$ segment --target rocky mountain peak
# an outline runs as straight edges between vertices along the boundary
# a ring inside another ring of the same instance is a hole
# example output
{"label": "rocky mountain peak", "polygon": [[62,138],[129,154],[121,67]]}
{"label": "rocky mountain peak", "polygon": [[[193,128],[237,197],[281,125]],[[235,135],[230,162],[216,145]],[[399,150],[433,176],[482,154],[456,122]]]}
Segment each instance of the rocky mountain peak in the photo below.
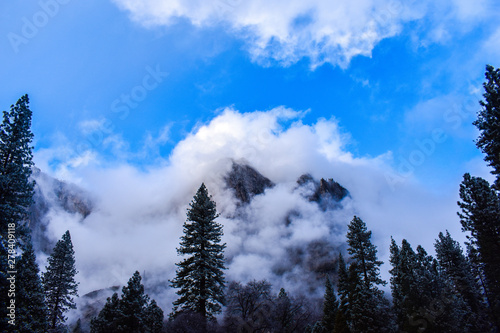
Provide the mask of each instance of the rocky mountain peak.
{"label": "rocky mountain peak", "polygon": [[249,203],[252,198],[256,195],[262,194],[268,188],[274,187],[275,185],[272,181],[250,166],[245,164],[241,164],[233,162],[231,170],[225,178],[226,186],[233,190],[235,197],[242,203]]}
{"label": "rocky mountain peak", "polygon": [[310,200],[309,201],[317,202],[324,211],[330,208],[336,208],[341,200],[350,195],[348,190],[332,179],[327,179],[321,178],[319,181],[315,179],[309,174],[304,174],[297,180],[297,184],[301,187],[311,187],[312,191],[307,193],[306,197]]}
{"label": "rocky mountain peak", "polygon": [[76,214],[80,216],[82,220],[86,218],[91,213],[94,206],[89,194],[74,184],[69,184],[56,179],[46,174],[37,168],[33,168],[32,178],[35,182],[34,194],[33,198],[34,202],[29,210],[30,215],[29,222],[33,240],[36,249],[45,252],[50,252],[54,244],[47,238],[46,231],[49,220],[49,212],[52,210],[65,212],[71,214]]}

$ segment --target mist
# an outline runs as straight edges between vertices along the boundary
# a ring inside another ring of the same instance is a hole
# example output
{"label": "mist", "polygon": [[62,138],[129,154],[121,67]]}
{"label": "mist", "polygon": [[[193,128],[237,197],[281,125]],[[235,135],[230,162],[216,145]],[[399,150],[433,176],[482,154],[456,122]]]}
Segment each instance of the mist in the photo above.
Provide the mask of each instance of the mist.
{"label": "mist", "polygon": [[[176,251],[189,204],[201,183],[205,183],[217,206],[224,232],[227,281],[236,280],[244,283],[254,279],[268,279],[277,290],[282,287],[294,293],[306,292],[320,297],[324,282],[318,283],[310,271],[311,265],[329,265],[337,259],[333,256],[344,248],[346,228],[353,215],[361,217],[373,233],[373,242],[378,246],[379,258],[385,262],[382,268],[383,278],[388,279],[388,249],[391,235],[399,242],[405,237],[413,245],[421,244],[432,254],[434,240],[440,231],[449,230],[453,237],[462,241],[456,207],[457,193],[436,194],[431,185],[422,183],[410,176],[401,176],[392,167],[392,155],[389,151],[379,156],[356,156],[348,150],[354,142],[340,127],[336,118],[320,119],[310,125],[302,123],[304,112],[279,107],[271,110],[245,113],[229,108],[222,110],[208,123],[199,125],[172,149],[170,156],[140,167],[124,161],[111,163],[94,151],[88,151],[78,154],[66,146],[35,151],[35,163],[42,170],[69,183],[75,183],[90,194],[94,205],[91,214],[84,218],[55,207],[50,209],[46,235],[55,243],[66,230],[70,230],[75,251],[80,296],[98,289],[124,285],[137,269],[143,276],[146,289],[168,315],[176,296],[168,282],[175,274],[175,263],[181,260]],[[241,205],[226,185],[225,178],[234,162],[250,166],[272,181],[275,186],[256,196],[247,205]],[[297,187],[297,179],[306,172],[316,179],[333,178],[350,192],[338,208],[325,210],[307,199],[307,188]],[[53,160],[60,157],[63,151],[69,158],[55,167]],[[43,271],[47,257],[40,253],[39,260]]]}

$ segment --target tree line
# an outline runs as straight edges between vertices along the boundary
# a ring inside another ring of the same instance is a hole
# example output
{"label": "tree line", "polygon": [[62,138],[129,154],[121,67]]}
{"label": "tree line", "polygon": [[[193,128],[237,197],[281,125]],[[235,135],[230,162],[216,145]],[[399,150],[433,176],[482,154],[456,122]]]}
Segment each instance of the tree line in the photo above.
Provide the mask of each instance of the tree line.
{"label": "tree line", "polygon": [[[347,252],[338,256],[338,278],[334,281],[325,276],[325,292],[321,305],[290,294],[282,287],[277,295],[268,281],[251,281],[245,284],[235,281],[227,282],[224,275],[225,263],[222,225],[216,222],[218,215],[215,203],[202,183],[189,206],[177,252],[182,257],[170,286],[176,289],[178,297],[166,321],[162,309],[145,293],[139,272],[135,272],[120,294],[114,293],[90,324],[90,332],[306,332],[310,333],[409,332],[500,332],[500,70],[487,65],[484,98],[475,125],[480,132],[477,144],[496,178],[493,186],[481,178],[465,174],[460,185],[459,219],[467,238],[465,251],[447,230],[438,234],[434,244],[435,258],[419,245],[414,249],[405,238],[399,244],[392,238],[390,246],[390,300],[380,288],[388,284],[380,276],[381,261],[377,257],[377,248],[371,241],[371,233],[362,219],[355,216],[349,224],[347,234]],[[34,183],[31,179],[32,153],[31,112],[26,94],[4,114],[0,132],[0,290],[1,307],[0,330],[7,332],[67,332],[65,313],[76,306],[74,298],[78,297],[74,251],[69,230],[55,245],[44,273],[40,274],[27,225],[27,210],[33,201]],[[71,331],[82,332],[81,320]]]}

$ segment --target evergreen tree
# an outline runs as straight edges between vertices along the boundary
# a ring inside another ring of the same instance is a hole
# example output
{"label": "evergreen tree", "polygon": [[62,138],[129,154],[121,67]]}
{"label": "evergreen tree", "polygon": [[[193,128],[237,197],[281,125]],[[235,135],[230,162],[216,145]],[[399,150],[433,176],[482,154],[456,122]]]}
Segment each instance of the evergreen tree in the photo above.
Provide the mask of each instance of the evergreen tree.
{"label": "evergreen tree", "polygon": [[346,315],[342,311],[338,311],[336,315],[334,329],[333,333],[350,333],[350,331],[347,321]]}
{"label": "evergreen tree", "polygon": [[3,121],[0,125],[0,232],[2,243],[6,249],[8,237],[8,227],[9,223],[15,223],[16,237],[26,236],[27,228],[26,230],[25,225],[27,214],[27,210],[33,201],[34,183],[30,178],[33,164],[31,143],[33,139],[33,135],[31,131],[31,121],[32,113],[29,107],[29,100],[27,95],[23,95],[11,108],[9,112],[3,111]]}
{"label": "evergreen tree", "polygon": [[140,273],[137,270],[128,282],[127,286],[122,288],[122,297],[120,301],[120,309],[123,316],[123,321],[120,323],[122,327],[127,329],[128,332],[140,332],[140,328],[144,326],[143,319],[143,309],[149,301],[149,297],[144,294],[144,287],[141,281]]}
{"label": "evergreen tree", "polygon": [[399,330],[406,332],[421,332],[425,330],[435,332],[454,332],[461,329],[465,321],[466,307],[461,297],[458,297],[451,292],[451,285],[441,274],[437,260],[428,255],[422,246],[418,246],[416,253],[407,241],[403,240],[400,248],[392,238],[390,250],[391,256],[390,260],[393,267],[390,271],[391,275],[391,288],[393,299],[393,308],[396,314]]}
{"label": "evergreen tree", "polygon": [[484,300],[481,294],[481,288],[476,279],[472,268],[469,262],[463,253],[459,243],[452,238],[448,231],[446,231],[446,237],[443,233],[439,233],[438,238],[435,243],[435,249],[440,268],[452,287],[454,293],[458,295],[465,301],[469,315],[467,316],[465,326],[469,332],[475,332],[479,333],[486,332],[490,330],[486,316],[485,318],[486,310]]}
{"label": "evergreen tree", "polygon": [[149,304],[144,311],[144,318],[143,322],[147,333],[159,333],[162,331],[163,327],[164,314],[162,309],[157,305],[155,300],[152,300]]}
{"label": "evergreen tree", "polygon": [[485,287],[486,295],[491,312],[493,321],[496,323],[498,329],[500,329],[500,256],[498,255],[500,252],[500,204],[499,199],[495,191],[489,185],[487,181],[479,177],[473,177],[466,173],[460,187],[460,197],[461,201],[458,204],[462,211],[458,213],[462,226],[462,230],[469,233],[467,236],[473,256],[476,260],[475,264],[483,278],[483,283]]}
{"label": "evergreen tree", "polygon": [[479,129],[480,134],[476,144],[481,151],[486,154],[485,159],[493,169],[492,173],[498,176],[494,186],[499,188],[500,184],[500,70],[487,64],[485,75],[486,81],[483,85],[485,92],[483,95],[485,101],[479,101],[482,108],[478,113],[477,119],[473,124]]}
{"label": "evergreen tree", "polygon": [[[8,260],[14,261],[18,246],[22,246],[26,242],[27,230],[26,226],[27,210],[32,202],[34,182],[30,180],[32,163],[32,149],[31,144],[33,137],[30,129],[32,113],[30,109],[28,96],[24,95],[11,107],[9,112],[3,111],[3,120],[0,126],[0,303],[5,304],[9,303],[8,292],[7,271],[16,271],[15,264],[9,265]],[[3,305],[0,309],[0,331],[7,330],[7,309]]]}
{"label": "evergreen tree", "polygon": [[108,296],[107,302],[97,316],[91,320],[91,333],[120,333],[154,333],[161,332],[163,327],[163,311],[157,305],[155,300],[149,301],[149,296],[144,293],[144,288],[140,274],[137,270],[129,280],[126,286],[122,287],[122,294],[121,299],[115,292],[110,299]]}
{"label": "evergreen tree", "polygon": [[91,320],[91,333],[118,332],[119,332],[118,327],[123,317],[119,305],[119,297],[117,293],[113,293],[112,297],[108,297],[106,303],[97,316]]}
{"label": "evergreen tree", "polygon": [[333,286],[329,278],[327,276],[325,284],[325,293],[324,298],[323,309],[322,326],[324,327],[325,331],[330,333],[333,332],[336,317],[339,305],[339,303],[336,298],[334,291]]}
{"label": "evergreen tree", "polygon": [[14,332],[21,332],[25,333],[36,332],[45,332],[48,326],[47,319],[47,310],[43,288],[39,274],[39,270],[34,251],[30,240],[29,239],[25,250],[18,263],[17,287],[18,291],[16,297],[16,308],[17,306],[16,320],[17,324]]}
{"label": "evergreen tree", "polygon": [[48,259],[48,265],[46,268],[46,272],[42,274],[42,280],[45,292],[45,296],[48,309],[48,313],[49,329],[55,329],[59,325],[64,323],[66,319],[64,313],[71,309],[75,309],[76,307],[73,296],[78,296],[77,291],[78,284],[73,277],[78,273],[75,267],[75,262],[74,251],[69,231],[66,231],[61,240],[57,242],[51,255]]}
{"label": "evergreen tree", "polygon": [[379,267],[382,263],[378,260],[376,255],[377,251],[375,246],[371,242],[371,231],[367,230],[366,225],[361,219],[355,216],[349,225],[347,234],[348,252],[351,256],[351,262],[346,272],[342,272],[342,280],[339,284],[339,294],[341,297],[341,308],[345,309],[341,315],[345,315],[350,332],[391,332],[393,329],[393,320],[390,312],[389,303],[378,286],[387,283],[380,278]]}
{"label": "evergreen tree", "polygon": [[380,270],[379,266],[382,265],[382,261],[377,260],[377,253],[376,246],[371,243],[371,231],[368,231],[365,223],[355,215],[348,227],[347,240],[348,246],[348,252],[351,256],[351,260],[356,263],[359,271],[355,273],[359,276],[360,281],[364,284],[366,288],[370,288],[380,284],[384,285],[387,283],[380,278]]}
{"label": "evergreen tree", "polygon": [[337,288],[340,301],[338,310],[336,314],[334,328],[334,333],[350,333],[349,327],[347,321],[347,316],[349,309],[349,296],[350,286],[349,279],[347,271],[347,266],[343,257],[340,252],[338,263],[339,266],[338,271],[338,277],[339,279]]}
{"label": "evergreen tree", "polygon": [[226,245],[221,243],[221,238],[223,234],[221,225],[214,220],[218,217],[215,203],[210,197],[204,184],[202,184],[191,202],[187,214],[187,219],[183,226],[184,234],[181,238],[180,248],[176,249],[179,255],[189,256],[177,264],[176,276],[171,282],[172,287],[180,289],[176,293],[181,297],[174,302],[174,316],[183,311],[192,311],[207,319],[212,319],[214,314],[220,313],[224,299],[223,290],[225,284],[223,270],[225,269],[223,252]]}
{"label": "evergreen tree", "polygon": [[397,319],[400,330],[406,332],[418,332],[420,325],[415,325],[415,321],[412,317],[421,305],[418,300],[420,291],[416,285],[417,264],[416,259],[416,255],[408,242],[404,238],[400,249],[396,244],[395,240],[391,238],[390,254],[390,261],[393,268],[390,270],[391,278],[391,288],[393,299],[393,306]]}
{"label": "evergreen tree", "polygon": [[463,327],[467,310],[463,299],[452,293],[451,283],[440,273],[438,261],[428,254],[424,248],[419,245],[416,252],[416,259],[417,266],[416,273],[416,287],[424,291],[420,293],[420,299],[423,307],[419,309],[421,313],[425,314],[429,327],[428,329],[440,332],[453,332],[460,331]]}

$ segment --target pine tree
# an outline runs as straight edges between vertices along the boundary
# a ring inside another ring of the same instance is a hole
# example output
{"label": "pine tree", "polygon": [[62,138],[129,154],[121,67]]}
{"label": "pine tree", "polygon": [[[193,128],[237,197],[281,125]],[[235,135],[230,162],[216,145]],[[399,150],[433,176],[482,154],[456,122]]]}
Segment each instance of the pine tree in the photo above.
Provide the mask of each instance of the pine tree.
{"label": "pine tree", "polygon": [[162,309],[157,305],[155,300],[152,300],[149,305],[145,308],[144,313],[144,318],[143,322],[147,333],[159,333],[162,331],[163,327],[164,314]]}
{"label": "pine tree", "polygon": [[391,239],[390,254],[391,252],[390,261],[393,268],[390,270],[391,278],[391,288],[393,299],[393,307],[397,316],[397,320],[400,330],[406,332],[418,332],[420,325],[415,325],[416,321],[412,317],[421,305],[419,301],[419,291],[416,287],[416,280],[417,268],[416,255],[408,242],[404,238],[400,249],[397,245],[394,239]]}
{"label": "pine tree", "polygon": [[45,296],[48,309],[48,313],[49,329],[55,329],[59,325],[64,323],[66,319],[64,313],[71,309],[75,309],[76,307],[73,296],[78,297],[77,289],[78,285],[74,277],[78,273],[75,267],[75,261],[73,245],[71,241],[70,231],[66,231],[61,240],[57,242],[51,255],[48,259],[48,265],[46,268],[46,272],[42,274],[42,280],[45,292]]}
{"label": "pine tree", "polygon": [[8,237],[8,224],[13,222],[16,226],[16,237],[25,236],[27,231],[25,225],[27,214],[27,210],[33,201],[34,182],[30,178],[33,164],[31,143],[33,139],[33,135],[31,131],[31,121],[32,113],[29,107],[29,100],[27,95],[23,95],[11,108],[9,112],[3,111],[3,121],[0,127],[0,234],[2,237],[2,243],[6,249]]}
{"label": "pine tree", "polygon": [[371,243],[371,231],[367,231],[366,224],[358,217],[355,216],[348,227],[347,240],[348,246],[348,252],[351,256],[352,260],[357,263],[359,270],[358,274],[361,281],[365,286],[366,288],[370,288],[376,285],[384,285],[387,283],[380,278],[380,270],[379,266],[382,265],[382,261],[377,260],[377,253],[376,246]]}
{"label": "pine tree", "polygon": [[126,286],[122,287],[122,295],[120,299],[118,294],[114,293],[111,298],[108,298],[106,303],[97,316],[91,320],[91,333],[97,333],[121,332],[126,333],[154,333],[161,332],[163,328],[163,311],[157,305],[155,300],[149,301],[149,296],[144,293],[144,288],[140,274],[137,270],[129,280]]}
{"label": "pine tree", "polygon": [[350,333],[349,327],[347,322],[347,318],[349,310],[349,302],[350,286],[349,279],[347,271],[347,266],[343,257],[340,252],[338,263],[339,266],[338,271],[338,293],[340,302],[338,310],[336,314],[334,328],[334,333]]}
{"label": "pine tree", "polygon": [[123,322],[120,323],[124,328],[126,327],[129,332],[139,332],[139,329],[144,325],[143,320],[143,309],[149,301],[149,297],[144,294],[144,287],[141,281],[140,273],[137,270],[128,282],[127,286],[122,288],[122,297],[120,301],[120,307],[123,317]]}
{"label": "pine tree", "polygon": [[434,332],[454,332],[461,329],[465,319],[465,313],[466,307],[462,299],[451,292],[451,285],[440,272],[438,262],[419,245],[415,253],[408,241],[403,240],[400,249],[392,238],[390,250],[391,254],[390,260],[393,267],[390,271],[391,275],[391,289],[393,297],[393,308],[396,313],[399,330],[406,332],[421,332],[425,330]]}
{"label": "pine tree", "polygon": [[339,305],[334,292],[333,286],[329,278],[327,276],[325,284],[325,293],[324,297],[323,310],[322,325],[327,332],[331,333],[334,329],[335,321]]}
{"label": "pine tree", "polygon": [[500,256],[498,255],[500,252],[500,202],[495,190],[492,189],[487,181],[479,177],[473,177],[466,173],[460,187],[460,196],[461,200],[458,204],[462,211],[458,213],[462,226],[462,230],[469,233],[467,237],[469,241],[469,245],[476,260],[475,264],[480,272],[480,275],[484,277],[483,281],[489,306],[491,310],[492,319],[500,330]]}
{"label": "pine tree", "polygon": [[[27,232],[26,224],[27,216],[27,210],[32,202],[34,182],[30,180],[32,163],[32,149],[31,144],[33,137],[30,127],[32,113],[30,109],[28,96],[24,95],[11,107],[9,112],[3,111],[3,120],[0,126],[0,304],[6,304],[11,301],[7,297],[8,291],[7,271],[16,271],[15,265],[8,264],[9,259],[14,260],[18,246],[22,246],[26,242]],[[0,331],[6,330],[8,325],[6,307],[1,306],[0,311]]]}
{"label": "pine tree", "polygon": [[191,202],[187,214],[187,219],[183,226],[184,234],[181,238],[180,246],[177,250],[178,255],[189,256],[177,264],[176,276],[171,282],[172,287],[181,289],[176,292],[181,297],[174,302],[174,316],[183,311],[190,311],[200,314],[203,318],[212,319],[214,314],[220,313],[224,298],[223,291],[225,283],[223,271],[225,269],[223,252],[226,245],[221,243],[221,238],[223,234],[221,225],[214,220],[218,217],[215,201],[212,201],[204,184],[202,184]]}
{"label": "pine tree", "polygon": [[422,307],[419,310],[424,313],[429,325],[428,329],[440,332],[453,332],[460,331],[463,327],[465,313],[466,309],[463,299],[453,294],[451,283],[440,273],[438,261],[428,254],[423,247],[419,245],[416,252],[416,261],[417,265],[416,272],[416,288],[419,288],[425,292],[420,292],[420,299]]}
{"label": "pine tree", "polygon": [[119,307],[119,298],[117,293],[113,293],[112,297],[108,297],[106,303],[97,316],[91,320],[91,333],[117,332],[119,332],[118,327],[123,317],[123,316]]}
{"label": "pine tree", "polygon": [[18,263],[17,288],[18,290],[16,298],[17,311],[16,316],[17,328],[13,331],[26,333],[35,332],[45,332],[48,326],[47,319],[47,310],[43,288],[39,274],[39,270],[34,251],[30,240],[29,239],[25,250]]}
{"label": "pine tree", "polygon": [[459,243],[452,238],[448,231],[446,231],[446,237],[443,233],[439,233],[438,238],[435,243],[435,249],[440,268],[452,287],[454,293],[463,299],[467,306],[468,315],[464,324],[468,332],[473,332],[482,333],[490,330],[486,315],[486,307],[482,296],[480,287],[474,275],[473,270],[469,262],[463,253]]}
{"label": "pine tree", "polygon": [[486,81],[483,85],[485,92],[483,95],[485,101],[479,101],[482,108],[478,113],[478,118],[473,124],[479,129],[480,134],[476,144],[481,151],[486,154],[485,159],[493,169],[492,173],[498,176],[494,186],[499,188],[500,184],[500,70],[487,64],[485,75]]}
{"label": "pine tree", "polygon": [[344,303],[343,305],[348,326],[351,332],[389,332],[393,330],[393,322],[390,311],[389,303],[378,286],[387,284],[380,278],[379,267],[382,263],[378,260],[376,255],[377,251],[375,246],[371,242],[371,231],[367,230],[366,225],[361,219],[355,216],[349,225],[347,234],[348,252],[351,256],[351,262],[346,272],[343,272],[342,291],[339,281],[339,295],[342,295]]}

